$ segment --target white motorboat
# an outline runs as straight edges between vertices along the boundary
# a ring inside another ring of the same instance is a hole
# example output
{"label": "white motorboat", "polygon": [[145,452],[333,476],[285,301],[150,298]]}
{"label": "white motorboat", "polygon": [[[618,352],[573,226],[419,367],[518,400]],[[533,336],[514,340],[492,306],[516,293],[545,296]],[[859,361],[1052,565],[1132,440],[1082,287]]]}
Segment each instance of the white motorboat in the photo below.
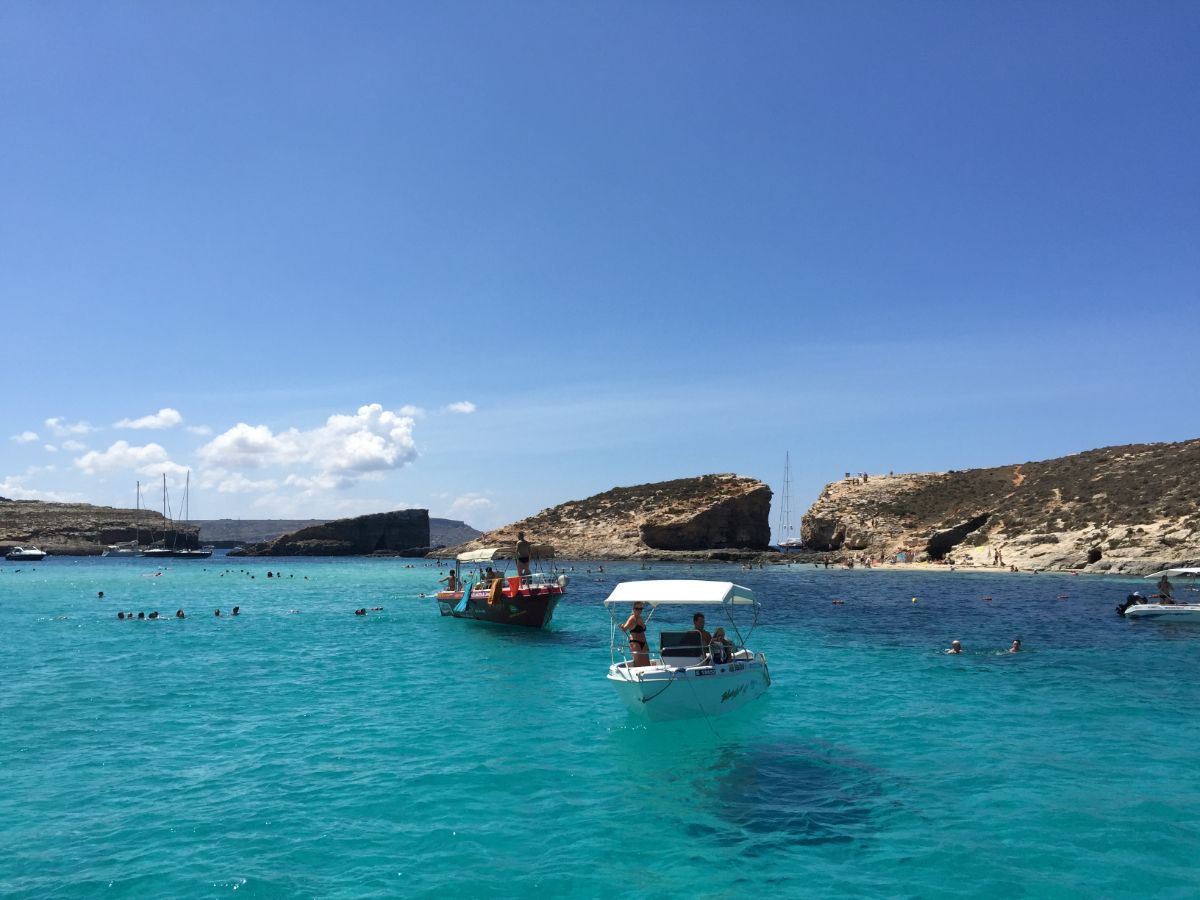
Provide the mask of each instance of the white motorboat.
{"label": "white motorboat", "polygon": [[14,546],[6,553],[5,558],[10,561],[27,562],[34,562],[43,560],[47,554],[39,549],[31,547]]}
{"label": "white motorboat", "polygon": [[[764,694],[771,682],[766,656],[747,649],[733,615],[736,608],[748,608],[754,616],[747,637],[757,621],[759,603],[750,589],[732,583],[695,580],[662,580],[619,583],[604,603],[611,616],[611,663],[607,678],[630,711],[652,722],[722,715],[742,707]],[[641,603],[651,611],[643,618],[648,626],[658,606],[680,606],[712,616],[712,625],[728,626],[732,632],[727,645],[704,647],[702,634],[695,630],[661,631],[658,656],[647,655],[649,665],[634,665],[627,636],[620,626],[632,605]]]}
{"label": "white motorboat", "polygon": [[[1130,595],[1125,604],[1117,608],[1118,613],[1127,618],[1152,620],[1166,622],[1200,622],[1200,603],[1182,603],[1175,599],[1173,592],[1166,594],[1161,593],[1165,588],[1161,588],[1159,594],[1152,598],[1142,599],[1138,594]],[[1200,568],[1181,567],[1167,569],[1144,576],[1149,579],[1160,579],[1160,586],[1163,578],[1170,587],[1169,577],[1188,579],[1183,590],[1193,593],[1197,592],[1196,580],[1200,575]]]}
{"label": "white motorboat", "polygon": [[136,483],[135,504],[135,539],[132,541],[118,542],[107,546],[101,556],[129,557],[142,556],[142,550],[140,544],[140,480]]}
{"label": "white motorboat", "polygon": [[1125,608],[1124,617],[1131,619],[1142,619],[1166,622],[1195,622],[1200,623],[1200,604],[1156,603],[1133,604]]}
{"label": "white motorboat", "polygon": [[138,541],[131,541],[108,545],[101,555],[107,557],[130,557],[141,556],[142,552]]}

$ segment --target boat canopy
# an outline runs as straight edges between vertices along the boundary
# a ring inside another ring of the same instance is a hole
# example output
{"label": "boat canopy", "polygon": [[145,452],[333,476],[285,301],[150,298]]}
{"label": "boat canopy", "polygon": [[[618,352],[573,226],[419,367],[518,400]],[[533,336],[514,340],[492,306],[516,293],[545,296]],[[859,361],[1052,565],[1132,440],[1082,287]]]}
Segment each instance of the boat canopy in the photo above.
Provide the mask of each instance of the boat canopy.
{"label": "boat canopy", "polygon": [[[512,544],[507,546],[486,548],[464,552],[457,555],[456,560],[461,563],[487,562],[495,560],[514,558],[515,548]],[[556,555],[552,546],[548,544],[531,544],[531,558],[537,559],[552,558]]]}
{"label": "boat canopy", "polygon": [[757,605],[753,590],[730,582],[721,582],[698,580],[658,580],[619,583],[604,602],[606,606],[628,603],[695,605]]}
{"label": "boat canopy", "polygon": [[1144,576],[1146,578],[1158,578],[1164,576],[1200,577],[1200,568],[1170,568]]}

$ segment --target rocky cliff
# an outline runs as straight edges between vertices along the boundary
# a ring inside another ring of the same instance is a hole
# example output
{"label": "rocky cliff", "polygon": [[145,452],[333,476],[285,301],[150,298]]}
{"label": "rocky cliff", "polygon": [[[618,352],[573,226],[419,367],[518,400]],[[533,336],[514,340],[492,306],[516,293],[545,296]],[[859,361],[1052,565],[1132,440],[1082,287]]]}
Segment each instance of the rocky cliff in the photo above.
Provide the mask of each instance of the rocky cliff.
{"label": "rocky cliff", "polygon": [[[214,520],[191,520],[188,524],[200,527],[201,541],[205,543],[215,542],[228,545],[258,543],[271,541],[285,534],[306,528],[325,524],[328,519],[268,519],[264,520],[246,519],[218,519]],[[430,517],[430,546],[435,546],[460,543],[478,536],[482,532],[461,521]]]}
{"label": "rocky cliff", "polygon": [[161,514],[148,510],[125,509],[78,504],[20,500],[16,501],[0,498],[0,547],[31,544],[53,555],[100,555],[108,544],[137,540],[143,545],[165,539],[169,546],[198,547],[198,528],[180,523],[169,524]]}
{"label": "rocky cliff", "polygon": [[958,564],[991,565],[999,551],[1005,564],[1025,569],[1064,569],[1142,574],[1167,565],[1196,565],[1200,558],[1200,439],[1179,443],[1130,445],[1104,448],[1050,460],[983,469],[856,478],[829,483],[802,520],[802,537],[807,548],[819,551],[864,552],[878,560],[906,551],[920,560],[952,560]]}
{"label": "rocky cliff", "polygon": [[248,546],[235,555],[258,556],[335,556],[376,554],[385,555],[422,555],[430,548],[430,522],[427,510],[410,509],[362,516],[327,522],[283,535],[273,540]]}
{"label": "rocky cliff", "polygon": [[743,551],[765,551],[770,539],[769,517],[771,488],[756,479],[730,474],[719,474],[614,489],[585,499],[567,502],[443,552],[449,554],[477,548],[515,543],[517,531],[525,531],[529,541],[552,544],[559,557],[611,559],[634,558],[669,558],[679,553],[716,558],[729,558]]}

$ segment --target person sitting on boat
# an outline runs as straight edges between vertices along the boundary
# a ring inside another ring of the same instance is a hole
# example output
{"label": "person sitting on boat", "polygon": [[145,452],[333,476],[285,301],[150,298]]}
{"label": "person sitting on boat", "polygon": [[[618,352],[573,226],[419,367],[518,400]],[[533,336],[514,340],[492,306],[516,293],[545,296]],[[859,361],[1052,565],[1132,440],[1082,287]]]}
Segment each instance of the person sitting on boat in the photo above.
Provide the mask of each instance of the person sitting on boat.
{"label": "person sitting on boat", "polygon": [[485,571],[484,575],[484,579],[487,584],[490,585],[500,576],[493,570],[492,566],[488,566]]}
{"label": "person sitting on boat", "polygon": [[458,590],[456,573],[452,571],[444,578],[440,579],[440,583],[445,583],[447,586],[447,591],[452,593]]}
{"label": "person sitting on boat", "polygon": [[515,547],[515,555],[517,559],[517,572],[518,576],[529,576],[531,573],[530,568],[531,546],[525,538],[525,532],[519,531],[517,537],[517,541]]}
{"label": "person sitting on boat", "polygon": [[709,651],[713,662],[717,664],[727,663],[731,660],[734,648],[733,643],[726,638],[724,627],[718,627],[713,632],[711,641],[709,645]]}
{"label": "person sitting on boat", "polygon": [[649,666],[650,662],[646,637],[646,626],[642,616],[644,604],[635,602],[631,616],[619,627],[628,634],[629,645],[633,657],[631,665],[635,667]]}
{"label": "person sitting on boat", "polygon": [[688,634],[695,632],[699,634],[700,642],[701,652],[706,652],[712,640],[712,635],[704,629],[705,617],[703,613],[695,613],[693,616],[693,627]]}

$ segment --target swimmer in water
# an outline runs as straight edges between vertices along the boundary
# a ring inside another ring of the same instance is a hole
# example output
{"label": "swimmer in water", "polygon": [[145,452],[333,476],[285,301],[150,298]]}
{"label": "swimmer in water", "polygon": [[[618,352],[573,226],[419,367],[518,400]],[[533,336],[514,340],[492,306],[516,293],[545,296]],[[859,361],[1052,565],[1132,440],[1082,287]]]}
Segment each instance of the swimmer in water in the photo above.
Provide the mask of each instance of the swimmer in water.
{"label": "swimmer in water", "polygon": [[944,651],[948,654],[961,654],[963,651],[959,640],[953,640],[951,643],[951,647]]}
{"label": "swimmer in water", "polygon": [[174,616],[178,619],[182,619],[187,618],[183,610],[179,609]]}
{"label": "swimmer in water", "polygon": [[1014,639],[1010,647],[1007,652],[1010,653],[1017,653],[1022,651],[1020,639]]}
{"label": "swimmer in water", "polygon": [[232,615],[237,617],[240,613],[240,606],[235,606],[232,610]]}

